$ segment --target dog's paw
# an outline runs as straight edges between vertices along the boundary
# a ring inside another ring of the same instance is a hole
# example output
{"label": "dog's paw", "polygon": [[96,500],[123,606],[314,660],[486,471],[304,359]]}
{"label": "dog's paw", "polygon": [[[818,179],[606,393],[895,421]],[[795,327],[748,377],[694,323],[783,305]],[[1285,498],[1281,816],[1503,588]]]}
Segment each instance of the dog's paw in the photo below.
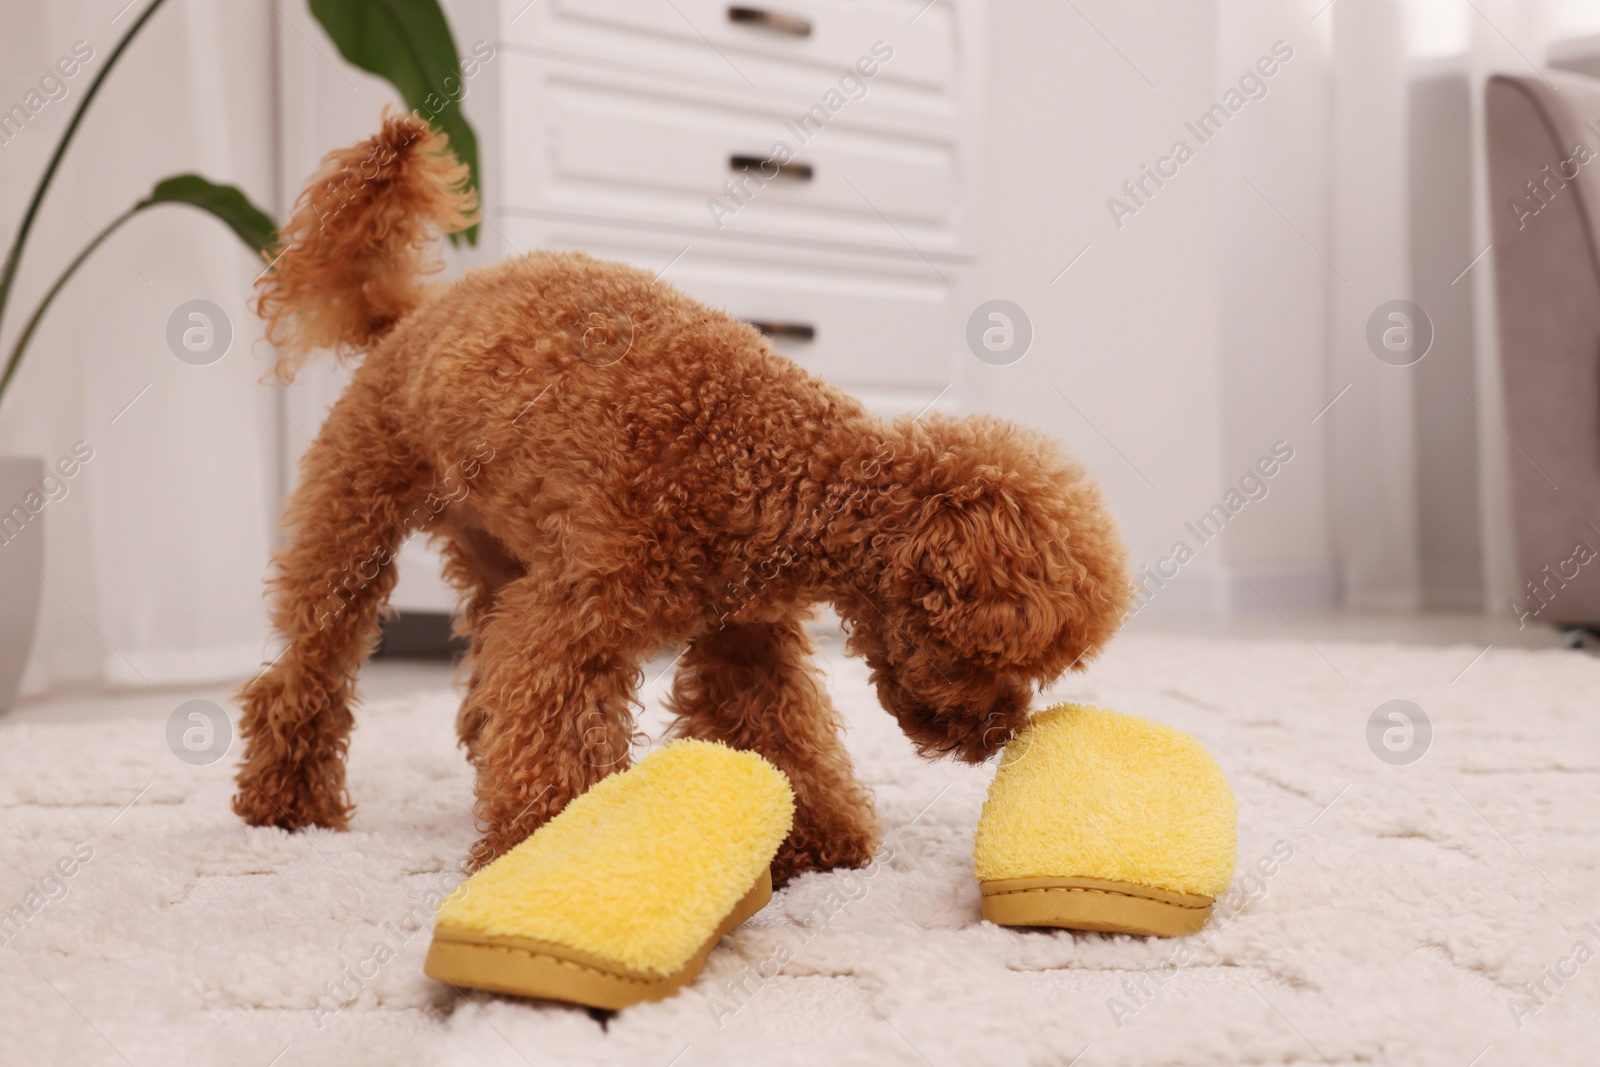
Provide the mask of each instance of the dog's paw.
{"label": "dog's paw", "polygon": [[771,865],[774,886],[785,885],[795,877],[808,871],[825,871],[842,868],[851,869],[865,868],[871,864],[879,844],[875,825],[838,827],[831,833],[809,833],[799,825],[780,847]]}
{"label": "dog's paw", "polygon": [[294,832],[312,826],[341,830],[347,830],[351,808],[340,800],[318,796],[310,791],[288,791],[268,788],[242,776],[239,783],[239,792],[233,797],[233,810],[248,824],[254,826],[276,826]]}

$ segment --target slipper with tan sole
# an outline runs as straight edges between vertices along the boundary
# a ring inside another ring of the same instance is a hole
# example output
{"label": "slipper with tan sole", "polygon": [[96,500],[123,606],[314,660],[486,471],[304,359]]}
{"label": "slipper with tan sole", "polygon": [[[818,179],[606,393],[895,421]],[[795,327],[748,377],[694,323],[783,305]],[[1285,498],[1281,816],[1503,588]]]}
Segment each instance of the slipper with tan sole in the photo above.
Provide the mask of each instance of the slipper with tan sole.
{"label": "slipper with tan sole", "polygon": [[973,849],[984,918],[1001,925],[1050,927],[1168,937],[1194,934],[1207,923],[1215,896],[1228,888],[1236,858],[1236,809],[1232,794],[1217,762],[1191,736],[1163,725],[1093,707],[1063,703],[1039,713],[1007,746],[983,809]]}
{"label": "slipper with tan sole", "polygon": [[769,864],[792,826],[793,798],[787,777],[758,755],[709,742],[681,740],[666,745],[630,769],[603,779],[530,837],[464,882],[439,908],[424,972],[452,985],[615,1010],[637,1002],[665,998],[692,981],[719,940],[759,910],[772,898]]}

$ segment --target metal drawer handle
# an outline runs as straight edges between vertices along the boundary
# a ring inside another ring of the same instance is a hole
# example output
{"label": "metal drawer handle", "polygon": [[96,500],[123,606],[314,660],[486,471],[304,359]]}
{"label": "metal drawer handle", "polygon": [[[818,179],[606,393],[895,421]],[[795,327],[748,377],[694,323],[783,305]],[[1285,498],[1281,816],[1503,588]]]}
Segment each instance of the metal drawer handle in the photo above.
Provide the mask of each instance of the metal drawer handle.
{"label": "metal drawer handle", "polygon": [[727,17],[731,23],[753,26],[798,37],[809,37],[812,31],[811,23],[799,17],[759,8],[740,6],[730,6],[727,10]]}
{"label": "metal drawer handle", "polygon": [[[729,168],[734,171],[756,170],[762,177],[777,177],[793,179],[799,181],[810,181],[814,176],[814,167],[810,164],[795,162],[780,163],[775,160],[758,156],[734,154],[729,156]],[[776,175],[767,173],[774,167],[776,168]]]}
{"label": "metal drawer handle", "polygon": [[745,321],[769,338],[803,341],[813,341],[816,334],[815,326],[807,323],[777,322],[750,319]]}

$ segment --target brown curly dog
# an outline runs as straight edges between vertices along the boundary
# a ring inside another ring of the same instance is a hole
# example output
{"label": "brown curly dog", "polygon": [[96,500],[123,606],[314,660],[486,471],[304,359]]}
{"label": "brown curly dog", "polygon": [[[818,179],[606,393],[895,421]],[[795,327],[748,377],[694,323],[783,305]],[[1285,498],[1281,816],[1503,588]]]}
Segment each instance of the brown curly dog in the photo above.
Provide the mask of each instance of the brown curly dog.
{"label": "brown curly dog", "polygon": [[869,863],[879,833],[869,794],[854,776],[803,625],[812,604],[831,602],[847,624],[849,651],[865,656],[880,700],[921,754],[983,761],[1026,720],[1033,688],[1080,664],[1112,635],[1128,602],[1123,549],[1092,483],[1046,438],[988,417],[879,420],[851,398],[775,354],[755,329],[638,270],[577,255],[538,253],[475,271],[451,285],[424,285],[437,235],[472,223],[475,207],[445,142],[412,116],[389,116],[375,139],[328,156],[281,236],[281,259],[260,281],[259,305],[286,379],[314,348],[364,358],[303,461],[271,587],[273,622],[287,649],[241,692],[245,746],[233,808],[251,825],[346,827],[351,811],[344,771],[356,672],[372,647],[401,541],[416,531],[436,537],[466,605],[458,626],[473,642],[458,735],[476,769],[477,866],[513,847],[602,777],[628,764],[641,662],[684,642],[670,699],[675,733],[757,751],[789,775],[798,807],[794,830],[774,861],[774,877]]}

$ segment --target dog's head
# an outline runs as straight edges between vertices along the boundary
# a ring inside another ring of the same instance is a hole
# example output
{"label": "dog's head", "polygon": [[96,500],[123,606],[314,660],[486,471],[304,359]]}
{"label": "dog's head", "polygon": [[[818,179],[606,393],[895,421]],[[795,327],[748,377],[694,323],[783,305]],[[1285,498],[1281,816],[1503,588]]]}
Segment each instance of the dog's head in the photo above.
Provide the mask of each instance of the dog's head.
{"label": "dog's head", "polygon": [[1026,721],[1035,690],[1082,663],[1117,630],[1129,599],[1123,546],[1093,484],[1048,438],[994,419],[931,417],[894,424],[895,455],[884,464],[883,501],[858,544],[857,565],[845,609],[852,650],[866,655],[881,701],[924,756],[954,755],[974,764],[998,751]]}

